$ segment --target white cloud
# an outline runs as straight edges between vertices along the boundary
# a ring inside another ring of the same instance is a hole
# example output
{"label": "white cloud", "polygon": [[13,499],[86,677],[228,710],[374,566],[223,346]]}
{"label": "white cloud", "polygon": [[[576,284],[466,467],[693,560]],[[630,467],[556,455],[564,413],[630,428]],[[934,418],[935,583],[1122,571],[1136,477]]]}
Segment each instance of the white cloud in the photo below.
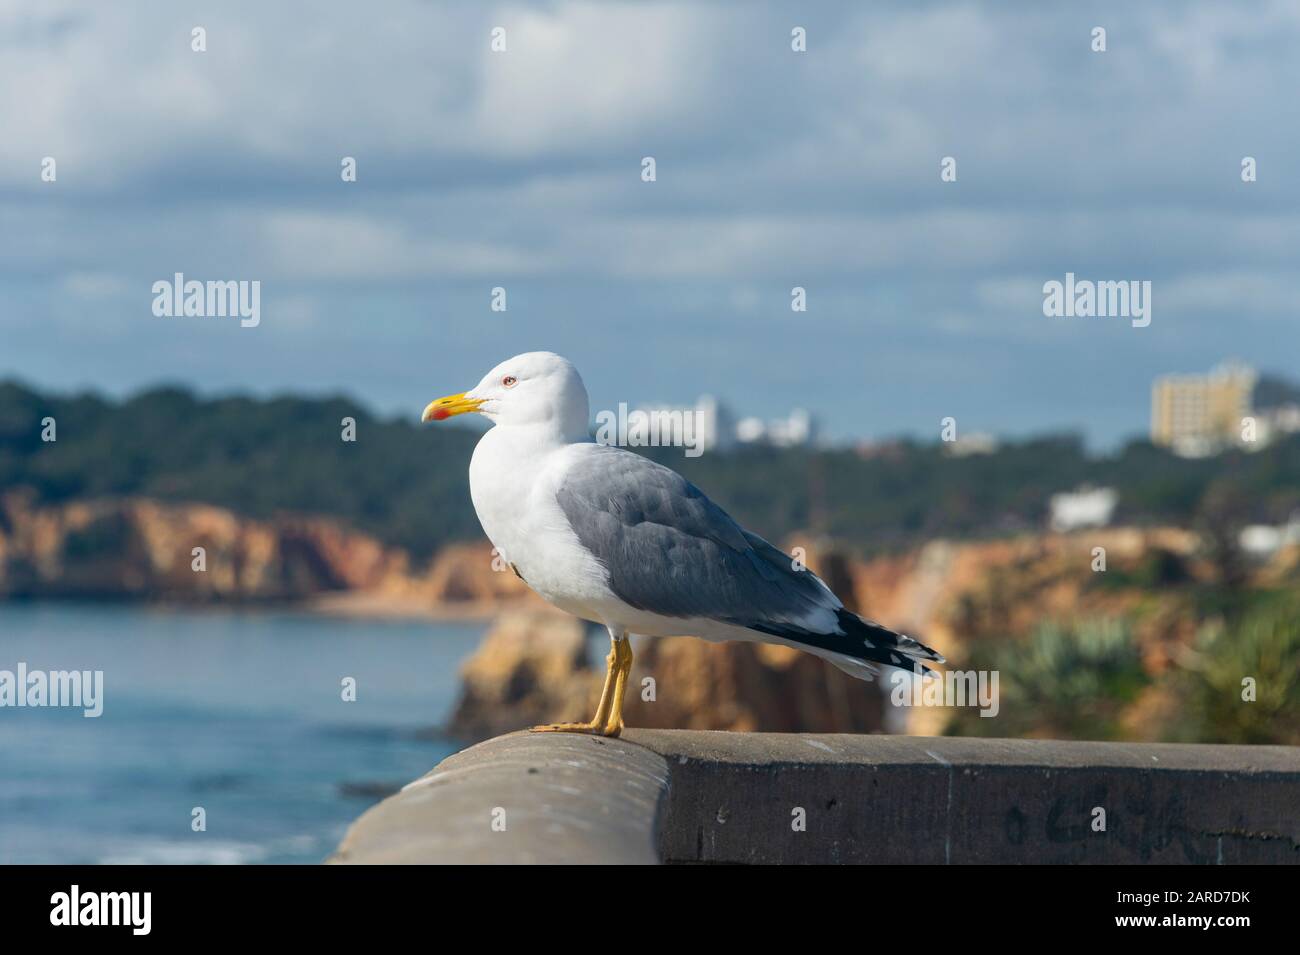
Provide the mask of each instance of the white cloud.
{"label": "white cloud", "polygon": [[1153,288],[1153,299],[1161,310],[1216,313],[1228,321],[1240,321],[1243,315],[1255,313],[1277,313],[1293,319],[1300,310],[1300,278],[1293,270],[1271,271],[1256,269],[1239,269],[1224,271],[1181,275],[1159,283]]}
{"label": "white cloud", "polygon": [[[490,22],[507,30],[508,52],[485,55],[475,61],[478,80],[473,122],[478,152],[533,157],[554,152],[570,153],[604,143],[604,148],[637,146],[647,154],[656,152],[655,126],[678,123],[698,112],[709,101],[696,95],[702,87],[724,79],[716,70],[719,48],[715,38],[726,29],[722,18],[707,8],[683,4],[617,4],[601,3],[564,3],[542,8],[512,5],[493,11]],[[625,156],[633,169],[643,153],[635,151]],[[486,51],[488,44],[487,29],[476,35]]]}
{"label": "white cloud", "polygon": [[370,216],[308,212],[274,212],[259,220],[258,228],[262,254],[259,258],[269,274],[296,279],[313,279],[329,281],[365,279],[376,280],[417,276],[461,276],[503,274],[537,270],[546,264],[543,257],[491,241],[445,237],[401,221],[383,221]]}
{"label": "white cloud", "polygon": [[79,272],[67,273],[63,278],[63,290],[76,297],[87,300],[107,300],[127,294],[131,287],[129,282],[120,275],[104,272]]}
{"label": "white cloud", "polygon": [[[1259,4],[1248,14],[1210,2],[1109,7],[1110,53],[1087,52],[1091,22],[1058,6],[964,2],[815,5],[797,13],[810,31],[807,54],[790,52],[791,6],[775,3],[552,2],[475,5],[394,0],[379,14],[340,0],[303,6],[236,0],[194,7],[156,0],[124,5],[47,0],[38,5],[0,2],[0,274],[21,306],[0,317],[6,331],[40,326],[47,316],[114,329],[114,308],[147,308],[149,283],[179,270],[198,277],[261,279],[297,329],[311,323],[316,351],[352,355],[336,312],[370,299],[408,316],[435,294],[475,302],[469,289],[526,278],[535,308],[528,327],[538,346],[592,320],[582,295],[604,282],[602,307],[618,316],[654,317],[669,335],[702,326],[721,341],[737,338],[729,323],[767,316],[768,297],[797,284],[810,288],[809,322],[835,326],[841,351],[881,331],[879,362],[896,368],[909,350],[1054,342],[1064,326],[1041,322],[1041,282],[1070,270],[1092,279],[1153,279],[1159,339],[1162,310],[1179,310],[1201,329],[1197,347],[1217,349],[1215,317],[1278,321],[1292,313],[1294,250],[1300,246],[1300,162],[1289,117],[1300,74],[1300,14],[1294,4]],[[750,365],[771,339],[736,341],[734,361]],[[1237,175],[1241,155],[1258,157],[1261,181],[1246,186]],[[358,157],[360,182],[339,182],[339,157]],[[641,156],[659,159],[659,182],[639,182]],[[489,53],[489,29],[507,28],[509,53]],[[939,183],[939,158],[958,158],[958,182]],[[58,158],[59,182],[39,182],[41,156]],[[209,52],[190,52],[190,28],[207,27]],[[150,374],[152,351],[142,346],[122,353]]]}

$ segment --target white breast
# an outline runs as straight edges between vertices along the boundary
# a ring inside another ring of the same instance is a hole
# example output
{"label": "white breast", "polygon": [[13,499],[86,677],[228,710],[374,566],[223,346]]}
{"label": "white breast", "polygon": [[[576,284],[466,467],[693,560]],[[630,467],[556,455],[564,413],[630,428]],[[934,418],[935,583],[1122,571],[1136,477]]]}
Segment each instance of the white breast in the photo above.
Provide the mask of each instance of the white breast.
{"label": "white breast", "polygon": [[573,445],[548,446],[531,440],[525,429],[497,427],[486,433],[475,448],[469,471],[472,500],[481,525],[501,557],[514,566],[531,588],[564,611],[605,624],[611,607],[620,604],[609,589],[605,570],[579,542],[556,500],[556,493],[571,460]]}

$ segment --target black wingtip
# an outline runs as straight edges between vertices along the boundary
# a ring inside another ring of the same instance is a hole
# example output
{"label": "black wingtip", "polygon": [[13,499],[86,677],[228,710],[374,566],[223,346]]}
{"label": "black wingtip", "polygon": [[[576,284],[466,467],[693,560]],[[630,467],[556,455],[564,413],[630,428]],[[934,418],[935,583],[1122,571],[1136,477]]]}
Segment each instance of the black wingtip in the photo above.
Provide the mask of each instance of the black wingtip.
{"label": "black wingtip", "polygon": [[943,664],[945,660],[942,654],[909,636],[896,632],[841,608],[837,613],[837,621],[847,638],[851,648],[840,651],[859,658],[882,663],[905,670],[925,674],[934,672],[921,661]]}
{"label": "black wingtip", "polygon": [[924,675],[935,673],[924,662],[943,663],[945,658],[936,651],[908,636],[900,634],[842,608],[836,612],[840,633],[814,633],[793,628],[750,623],[748,628],[817,650],[827,651],[871,663],[881,664]]}

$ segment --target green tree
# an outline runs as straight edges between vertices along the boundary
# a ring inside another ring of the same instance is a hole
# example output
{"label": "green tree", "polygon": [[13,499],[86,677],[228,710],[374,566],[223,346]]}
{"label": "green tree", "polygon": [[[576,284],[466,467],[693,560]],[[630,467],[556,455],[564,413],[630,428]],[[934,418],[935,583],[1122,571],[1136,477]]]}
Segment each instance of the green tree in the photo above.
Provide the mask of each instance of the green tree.
{"label": "green tree", "polygon": [[1041,736],[1052,738],[1101,740],[1119,738],[1122,711],[1150,681],[1142,665],[1139,651],[1126,624],[1112,619],[1097,619],[1068,624],[1045,622],[1027,639],[986,645],[970,659],[972,668],[999,672],[1000,713],[993,720],[960,710],[946,729],[950,735]]}
{"label": "green tree", "polygon": [[1300,608],[1292,606],[1262,608],[1249,613],[1236,625],[1213,624],[1201,629],[1195,647],[1185,653],[1179,683],[1184,703],[1182,719],[1173,734],[1203,742],[1300,744]]}

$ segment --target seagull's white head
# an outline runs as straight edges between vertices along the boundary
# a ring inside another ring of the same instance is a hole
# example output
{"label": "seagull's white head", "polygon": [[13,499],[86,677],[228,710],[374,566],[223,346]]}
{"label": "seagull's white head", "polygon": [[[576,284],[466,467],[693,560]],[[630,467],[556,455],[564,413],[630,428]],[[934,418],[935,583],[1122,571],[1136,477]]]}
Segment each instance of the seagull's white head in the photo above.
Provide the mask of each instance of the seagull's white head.
{"label": "seagull's white head", "polygon": [[439,420],[469,412],[476,412],[503,426],[528,425],[547,425],[556,428],[566,439],[579,440],[589,435],[589,404],[585,386],[577,370],[567,359],[550,352],[530,352],[513,357],[497,365],[471,390],[437,399],[425,406],[422,421]]}

